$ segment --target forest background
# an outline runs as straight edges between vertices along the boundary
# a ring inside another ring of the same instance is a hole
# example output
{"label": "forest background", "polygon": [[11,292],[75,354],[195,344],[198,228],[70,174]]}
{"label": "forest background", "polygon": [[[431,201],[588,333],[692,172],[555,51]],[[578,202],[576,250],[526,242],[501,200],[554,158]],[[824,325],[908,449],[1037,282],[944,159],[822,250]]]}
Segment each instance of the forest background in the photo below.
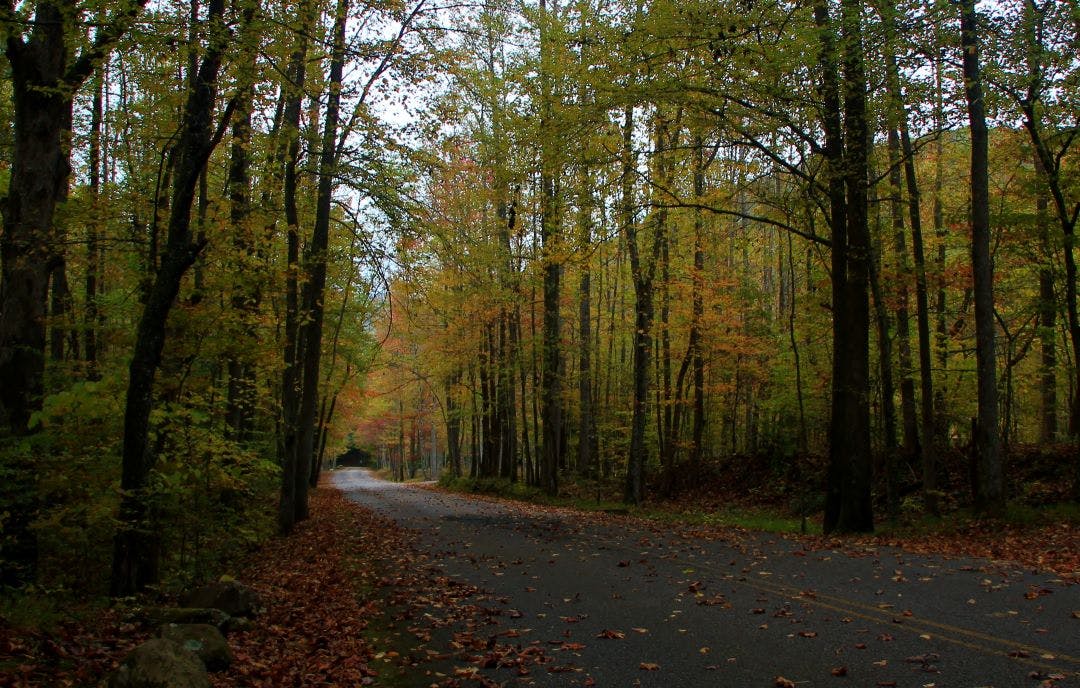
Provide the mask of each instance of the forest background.
{"label": "forest background", "polygon": [[1080,202],[1076,143],[1080,110],[1080,8],[1074,0],[975,2],[766,1],[465,3],[437,2],[95,2],[6,0],[0,7],[5,53],[0,104],[0,308],[0,552],[4,585],[89,596],[182,585],[217,573],[223,560],[308,517],[308,491],[333,458],[350,448],[399,479],[421,475],[476,489],[524,485],[543,493],[614,495],[628,504],[706,493],[763,500],[837,533],[870,531],[879,519],[1008,515],[1008,504],[1063,504],[1080,494],[1080,346],[1074,242]]}

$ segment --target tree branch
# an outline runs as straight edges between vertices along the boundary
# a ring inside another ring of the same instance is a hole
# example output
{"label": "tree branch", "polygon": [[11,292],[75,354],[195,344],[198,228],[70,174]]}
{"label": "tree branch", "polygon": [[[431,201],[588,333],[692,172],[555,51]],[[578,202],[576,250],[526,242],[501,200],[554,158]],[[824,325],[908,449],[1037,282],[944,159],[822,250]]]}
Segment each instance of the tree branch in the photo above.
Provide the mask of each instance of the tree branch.
{"label": "tree branch", "polygon": [[69,67],[63,78],[63,83],[73,91],[79,88],[94,70],[98,61],[102,59],[128,30],[149,0],[134,0],[131,4],[117,12],[111,19],[106,21],[96,33],[93,43],[80,54]]}
{"label": "tree branch", "polygon": [[14,0],[4,0],[0,5],[0,22],[3,26],[2,33],[6,47],[6,54],[13,67],[16,68],[16,63],[20,61],[25,44],[20,35],[15,31],[15,27],[23,23],[18,17],[15,12]]}

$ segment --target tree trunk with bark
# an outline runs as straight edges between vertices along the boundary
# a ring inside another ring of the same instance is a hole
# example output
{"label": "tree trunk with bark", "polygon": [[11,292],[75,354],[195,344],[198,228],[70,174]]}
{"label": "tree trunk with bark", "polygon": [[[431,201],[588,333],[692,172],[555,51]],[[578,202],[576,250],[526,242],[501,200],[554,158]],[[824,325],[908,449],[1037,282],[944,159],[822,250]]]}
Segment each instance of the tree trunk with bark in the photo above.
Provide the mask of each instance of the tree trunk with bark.
{"label": "tree trunk with bark", "polygon": [[979,58],[979,25],[974,0],[960,0],[960,8],[963,73],[971,139],[971,253],[976,336],[976,348],[978,415],[974,430],[973,489],[976,508],[982,513],[1001,514],[1005,505],[1004,481],[1000,451],[995,343],[993,280],[993,267],[990,249],[990,229],[988,163],[988,134]]}
{"label": "tree trunk with bark", "polygon": [[119,513],[119,528],[114,540],[114,553],[110,591],[113,596],[126,596],[143,590],[159,578],[160,542],[149,510],[147,481],[157,459],[149,443],[150,417],[153,406],[153,385],[164,347],[166,323],[179,291],[182,279],[203,248],[203,243],[196,240],[191,231],[191,210],[198,181],[219,138],[212,121],[218,76],[224,50],[230,37],[224,25],[224,0],[212,0],[208,7],[207,22],[211,39],[187,98],[177,142],[173,192],[165,249],[148,294],[137,329],[130,369],[124,420],[121,488],[123,492]]}
{"label": "tree trunk with bark", "polygon": [[290,57],[286,79],[282,86],[284,98],[283,115],[283,131],[284,163],[282,196],[284,213],[287,226],[286,267],[286,294],[281,405],[281,436],[278,443],[279,461],[281,465],[281,487],[278,512],[278,529],[283,534],[289,534],[295,525],[297,460],[300,366],[298,346],[299,315],[299,215],[297,206],[301,111],[306,77],[307,36],[315,21],[314,3],[304,2],[300,10],[302,24],[297,34],[297,44]]}
{"label": "tree trunk with bark", "polygon": [[[843,0],[840,23],[843,52],[837,50],[827,5],[820,3],[814,8],[821,39],[821,63],[823,75],[824,115],[832,233],[833,331],[833,372],[829,460],[824,527],[824,532],[865,532],[874,529],[871,496],[872,464],[869,413],[869,308],[867,292],[870,254],[867,207],[868,139],[866,112],[866,82],[862,39],[861,5],[854,0]],[[840,85],[836,64],[841,54],[844,62],[843,126],[841,130]]]}
{"label": "tree trunk with bark", "polygon": [[337,141],[342,83],[345,60],[345,31],[349,8],[349,0],[337,0],[328,83],[328,92],[319,162],[314,227],[305,251],[304,264],[306,279],[302,289],[302,312],[304,316],[298,335],[303,350],[299,408],[297,420],[298,440],[297,444],[294,507],[294,521],[307,520],[309,513],[308,501],[309,475],[316,451],[316,412],[320,390],[319,376],[325,308],[324,299],[327,270],[327,257],[334,179],[337,168]]}
{"label": "tree trunk with bark", "polygon": [[[560,300],[560,286],[562,266],[562,245],[557,202],[557,151],[553,149],[558,140],[547,135],[541,153],[541,207],[540,230],[543,293],[542,320],[541,416],[542,432],[540,467],[541,488],[549,495],[558,493],[558,469],[562,462],[563,426],[561,395],[562,386],[560,333],[561,329]],[[552,20],[545,0],[540,0],[540,33],[542,98],[541,132],[553,126],[553,90],[554,48],[548,25]]]}

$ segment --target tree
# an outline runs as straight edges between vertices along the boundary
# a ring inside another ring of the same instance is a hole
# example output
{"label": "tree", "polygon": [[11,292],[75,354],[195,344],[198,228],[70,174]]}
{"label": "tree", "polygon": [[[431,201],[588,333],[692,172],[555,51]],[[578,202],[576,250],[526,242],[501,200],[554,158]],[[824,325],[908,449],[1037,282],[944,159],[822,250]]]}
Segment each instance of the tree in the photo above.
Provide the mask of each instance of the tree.
{"label": "tree", "polygon": [[286,280],[280,437],[278,443],[278,453],[281,469],[281,487],[278,512],[278,529],[284,534],[290,533],[296,521],[297,501],[297,476],[300,471],[297,460],[297,446],[299,439],[300,358],[298,352],[299,308],[299,245],[300,221],[298,207],[298,169],[301,147],[300,132],[301,112],[306,76],[308,38],[317,16],[316,2],[306,2],[301,5],[301,24],[296,34],[281,88],[283,108],[283,133],[280,143],[279,160],[281,167],[283,211],[286,224]]}
{"label": "tree", "polygon": [[[825,515],[823,527],[826,533],[872,531],[870,427],[869,418],[868,284],[869,238],[867,211],[867,148],[866,85],[859,2],[845,0],[841,6],[839,41],[842,47],[837,49],[827,5],[815,4],[815,16],[821,36],[820,61],[824,83],[824,108],[823,113],[829,181],[833,302],[833,371],[829,453]],[[836,62],[843,59],[844,82],[838,82]],[[843,102],[843,130],[841,134],[841,94]]]}
{"label": "tree", "polygon": [[113,596],[124,596],[139,592],[159,579],[159,537],[149,519],[147,481],[157,460],[149,443],[150,417],[154,402],[154,381],[165,345],[167,320],[178,295],[183,277],[205,247],[205,240],[194,237],[191,226],[191,211],[197,185],[211,154],[223,135],[236,101],[230,102],[215,129],[213,118],[219,73],[230,36],[225,24],[224,0],[211,0],[206,20],[210,37],[187,98],[177,140],[176,159],[166,245],[140,317],[130,367],[124,419],[122,497],[119,513],[120,527],[115,536],[112,574],[110,590]]}
{"label": "tree", "polygon": [[307,493],[310,468],[315,456],[315,429],[324,316],[324,295],[332,197],[338,158],[336,145],[338,134],[342,84],[345,59],[345,31],[349,10],[349,0],[339,0],[335,13],[329,72],[328,91],[319,161],[315,219],[311,238],[304,255],[305,278],[301,298],[302,323],[298,332],[299,358],[302,362],[299,410],[297,420],[298,439],[296,453],[294,520],[301,521],[308,517]]}
{"label": "tree", "polygon": [[45,342],[45,313],[49,275],[63,258],[61,247],[57,245],[54,218],[57,204],[66,193],[70,166],[65,133],[69,131],[74,94],[123,35],[144,6],[147,0],[128,1],[102,20],[93,40],[72,56],[71,49],[81,41],[75,18],[82,9],[47,0],[35,3],[32,22],[26,23],[17,15],[14,2],[8,0],[0,8],[0,24],[13,82],[14,146],[10,185],[2,205],[4,230],[0,243],[0,377],[5,382],[0,397],[0,417],[13,435],[26,435],[31,414],[40,407],[43,388]]}
{"label": "tree", "polygon": [[562,242],[558,202],[559,164],[561,153],[557,148],[558,139],[547,134],[548,128],[553,126],[555,92],[554,87],[554,12],[549,10],[546,0],[541,0],[539,17],[540,65],[540,131],[545,134],[540,153],[540,192],[541,196],[540,227],[541,253],[543,280],[543,360],[541,378],[543,440],[541,444],[540,477],[541,487],[550,495],[558,492],[558,471],[561,463],[563,434],[562,389],[562,371],[560,295]]}
{"label": "tree", "polygon": [[961,0],[960,9],[962,62],[971,141],[971,255],[975,312],[978,402],[978,416],[974,427],[973,487],[976,506],[981,511],[995,515],[1003,511],[1005,499],[999,440],[993,282],[993,266],[990,251],[990,221],[988,169],[988,135],[979,59],[980,29],[974,0]]}

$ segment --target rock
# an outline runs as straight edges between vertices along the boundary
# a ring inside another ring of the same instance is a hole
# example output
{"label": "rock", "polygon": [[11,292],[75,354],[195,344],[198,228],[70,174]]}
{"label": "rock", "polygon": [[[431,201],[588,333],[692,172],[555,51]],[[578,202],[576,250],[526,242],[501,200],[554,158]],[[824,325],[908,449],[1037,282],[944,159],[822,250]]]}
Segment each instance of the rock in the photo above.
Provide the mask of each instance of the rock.
{"label": "rock", "polygon": [[254,629],[255,625],[253,621],[244,617],[230,617],[220,629],[224,634],[229,635],[239,632],[246,632]]}
{"label": "rock", "polygon": [[174,642],[195,655],[200,659],[208,671],[214,672],[224,670],[232,663],[233,659],[228,643],[217,627],[207,624],[166,624],[159,629],[159,637]]}
{"label": "rock", "polygon": [[256,615],[261,604],[257,594],[249,588],[235,581],[222,581],[206,585],[191,592],[182,599],[183,604],[188,607],[207,607],[220,610],[231,616],[250,617]]}
{"label": "rock", "polygon": [[132,614],[132,618],[154,628],[167,624],[210,624],[221,630],[230,622],[230,615],[220,609],[203,607],[146,607],[138,610]]}
{"label": "rock", "polygon": [[184,649],[181,645],[166,639],[156,638],[139,645],[125,658],[120,666],[110,677],[107,683],[108,688],[210,688],[211,684],[204,666],[195,655]]}

